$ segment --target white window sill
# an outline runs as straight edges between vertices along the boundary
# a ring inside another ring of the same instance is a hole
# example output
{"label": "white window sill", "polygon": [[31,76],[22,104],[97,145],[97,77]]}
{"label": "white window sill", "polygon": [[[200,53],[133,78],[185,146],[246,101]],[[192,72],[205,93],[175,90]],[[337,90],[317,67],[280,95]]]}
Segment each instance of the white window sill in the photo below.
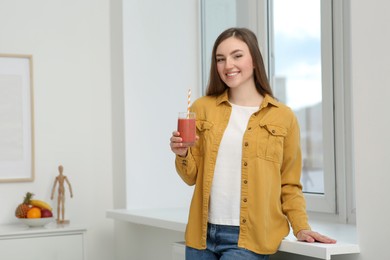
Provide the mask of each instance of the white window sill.
{"label": "white window sill", "polygon": [[[337,239],[337,244],[308,243],[297,241],[295,237],[292,233],[283,240],[278,250],[280,251],[313,257],[323,259],[330,260],[332,255],[353,254],[358,254],[360,251],[356,238],[356,227],[352,225],[343,224],[320,221],[311,221],[310,224],[314,230],[333,238]],[[124,209],[112,210],[107,210],[107,217],[117,220],[156,227],[176,231],[183,232],[185,231],[188,215],[188,209],[182,208],[165,208],[163,209],[140,209],[128,210]]]}

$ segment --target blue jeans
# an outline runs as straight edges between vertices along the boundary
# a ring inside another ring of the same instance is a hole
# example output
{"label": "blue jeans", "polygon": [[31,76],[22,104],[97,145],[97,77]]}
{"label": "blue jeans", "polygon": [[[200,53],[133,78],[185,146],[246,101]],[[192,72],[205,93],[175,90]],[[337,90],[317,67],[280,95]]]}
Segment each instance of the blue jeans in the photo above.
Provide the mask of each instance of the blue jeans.
{"label": "blue jeans", "polygon": [[196,249],[186,246],[186,260],[215,260],[219,259],[224,260],[268,260],[270,255],[263,255],[257,254],[253,252],[243,248],[239,248],[237,244],[239,235],[239,226],[230,226],[222,225],[208,224],[207,239],[207,248],[203,250]]}

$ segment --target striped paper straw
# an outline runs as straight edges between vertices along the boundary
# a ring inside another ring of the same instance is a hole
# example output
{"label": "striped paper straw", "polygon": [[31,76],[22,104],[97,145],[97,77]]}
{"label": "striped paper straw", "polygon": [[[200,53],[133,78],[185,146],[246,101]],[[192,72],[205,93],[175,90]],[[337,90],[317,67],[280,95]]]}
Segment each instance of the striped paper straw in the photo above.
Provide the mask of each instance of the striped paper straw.
{"label": "striped paper straw", "polygon": [[188,94],[187,99],[188,97],[187,103],[188,101],[187,106],[187,118],[189,118],[190,109],[191,95],[191,89],[188,90]]}

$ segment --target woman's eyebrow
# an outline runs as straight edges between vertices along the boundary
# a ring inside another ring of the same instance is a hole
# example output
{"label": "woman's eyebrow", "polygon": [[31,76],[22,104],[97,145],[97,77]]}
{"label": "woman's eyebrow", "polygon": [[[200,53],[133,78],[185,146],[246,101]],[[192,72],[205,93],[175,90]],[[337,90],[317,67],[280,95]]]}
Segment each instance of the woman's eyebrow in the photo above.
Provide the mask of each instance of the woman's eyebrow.
{"label": "woman's eyebrow", "polygon": [[[234,50],[229,54],[232,55],[243,50],[240,49],[236,49]],[[222,54],[218,54],[217,52],[216,56],[225,56]]]}

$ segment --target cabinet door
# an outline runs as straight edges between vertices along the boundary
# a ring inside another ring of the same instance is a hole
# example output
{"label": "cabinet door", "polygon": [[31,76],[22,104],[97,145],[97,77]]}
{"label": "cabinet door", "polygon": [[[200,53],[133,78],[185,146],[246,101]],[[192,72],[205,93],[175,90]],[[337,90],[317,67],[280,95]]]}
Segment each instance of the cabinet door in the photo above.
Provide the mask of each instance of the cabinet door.
{"label": "cabinet door", "polygon": [[83,235],[74,235],[51,236],[41,237],[19,238],[4,240],[0,240],[0,259],[9,260],[83,260],[83,247],[84,249],[83,240]]}
{"label": "cabinet door", "polygon": [[177,243],[173,243],[172,248],[172,260],[184,260],[185,258],[185,246],[184,242],[175,242]]}

